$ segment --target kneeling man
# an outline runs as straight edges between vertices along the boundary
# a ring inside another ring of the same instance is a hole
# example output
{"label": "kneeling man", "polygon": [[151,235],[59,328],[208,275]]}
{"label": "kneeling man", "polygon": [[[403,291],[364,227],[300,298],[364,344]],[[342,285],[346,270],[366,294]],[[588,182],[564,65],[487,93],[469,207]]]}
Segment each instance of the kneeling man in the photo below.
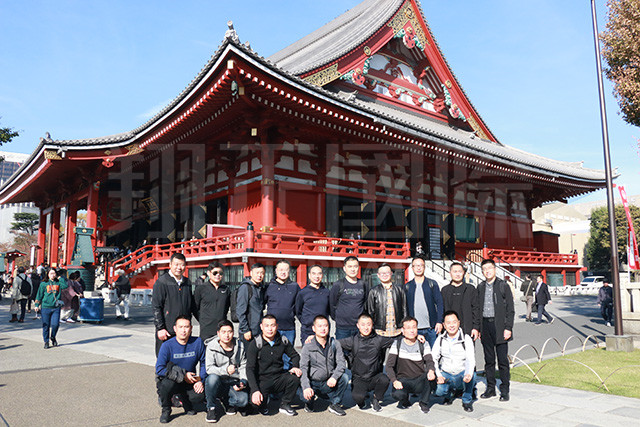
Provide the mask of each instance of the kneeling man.
{"label": "kneeling man", "polygon": [[[276,317],[268,313],[261,321],[260,326],[262,333],[249,343],[247,350],[247,377],[251,391],[251,402],[258,407],[263,415],[268,415],[267,400],[270,393],[283,393],[279,412],[293,417],[298,414],[290,405],[300,385],[300,377],[302,373],[299,367],[300,357],[286,337],[280,335],[277,329]],[[289,356],[292,368],[287,371],[284,370],[283,354]]]}
{"label": "kneeling man", "polygon": [[318,315],[313,320],[312,329],[315,334],[314,338],[303,346],[300,364],[302,372],[301,381],[305,405],[305,411],[313,413],[314,399],[316,395],[330,400],[329,412],[342,417],[347,414],[340,405],[348,383],[348,377],[345,373],[346,363],[341,345],[338,341],[329,336],[329,322],[326,316]]}
{"label": "kneeling man", "polygon": [[419,395],[419,403],[421,411],[425,414],[429,412],[429,397],[431,390],[430,381],[435,380],[434,363],[428,343],[422,343],[417,340],[418,334],[418,323],[416,318],[409,316],[402,319],[402,335],[391,348],[389,354],[386,365],[386,371],[393,385],[392,397],[397,400],[399,409],[407,409],[410,405],[409,397],[411,393]]}
{"label": "kneeling man", "polygon": [[465,411],[472,412],[472,394],[475,383],[475,359],[473,341],[471,337],[462,332],[458,315],[455,311],[447,311],[444,315],[444,324],[445,332],[436,339],[432,352],[437,378],[436,396],[445,396],[444,404],[449,406],[452,402],[452,390],[463,390],[462,405]]}
{"label": "kneeling man", "polygon": [[246,354],[244,344],[241,340],[235,339],[233,323],[225,319],[218,322],[217,335],[207,340],[206,353],[206,367],[207,377],[205,383],[205,390],[208,410],[206,421],[214,423],[219,420],[220,414],[216,405],[216,401],[221,401],[226,409],[226,415],[235,415],[239,407],[242,415],[246,415],[245,408],[248,403],[248,384],[246,380]]}
{"label": "kneeling man", "polygon": [[[176,394],[181,398],[185,412],[189,415],[195,415],[194,404],[202,402],[204,398],[204,389],[203,380],[207,375],[205,365],[205,345],[199,337],[191,337],[192,326],[190,318],[186,316],[178,316],[173,327],[176,336],[162,343],[159,352],[156,364],[156,373],[158,377],[157,386],[162,408],[162,413],[160,419],[160,423],[169,423],[171,415],[171,397]],[[199,362],[199,376],[196,372],[196,367]]]}

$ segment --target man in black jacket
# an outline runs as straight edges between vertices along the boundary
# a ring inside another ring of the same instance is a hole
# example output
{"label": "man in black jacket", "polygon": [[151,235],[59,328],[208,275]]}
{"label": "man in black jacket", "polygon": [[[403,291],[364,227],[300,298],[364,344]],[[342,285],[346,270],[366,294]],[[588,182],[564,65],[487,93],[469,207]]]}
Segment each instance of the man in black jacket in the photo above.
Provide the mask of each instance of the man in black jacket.
{"label": "man in black jacket", "polygon": [[[116,318],[120,319],[124,316],[125,321],[129,319],[129,302],[131,290],[131,285],[129,280],[126,276],[125,271],[121,269],[117,269],[115,273],[118,277],[114,285],[116,291],[116,295],[118,299],[115,305],[116,309]],[[123,304],[124,312],[122,313],[120,305]]]}
{"label": "man in black jacket", "polygon": [[379,412],[382,408],[380,404],[389,385],[390,381],[388,377],[383,371],[383,364],[386,349],[390,347],[396,340],[392,337],[381,337],[373,329],[373,319],[365,313],[358,316],[357,327],[359,331],[357,335],[339,340],[343,350],[350,352],[349,356],[352,374],[352,397],[360,409],[364,409],[366,396],[370,391],[374,391],[371,404],[374,411]]}
{"label": "man in black jacket", "polygon": [[223,267],[219,262],[215,261],[209,264],[206,271],[207,280],[203,283],[195,287],[194,296],[194,314],[198,318],[200,325],[200,338],[204,341],[216,335],[219,322],[226,319],[230,305],[230,292],[227,286],[222,283],[223,275]]}
{"label": "man in black jacket", "polygon": [[[387,337],[396,337],[401,334],[402,320],[407,315],[407,302],[404,287],[393,283],[393,274],[389,265],[383,262],[378,269],[378,277],[381,283],[371,290],[368,297],[367,308],[367,312],[371,315],[376,334]],[[389,301],[393,301],[393,304],[388,304]]]}
{"label": "man in black jacket", "polygon": [[444,311],[455,311],[459,316],[462,330],[464,334],[470,335],[474,341],[478,339],[479,335],[481,316],[480,307],[478,302],[477,289],[464,281],[465,271],[464,265],[456,261],[451,264],[450,269],[451,283],[443,287],[441,292],[444,306]]}
{"label": "man in black jacket", "polygon": [[264,294],[263,283],[265,272],[265,266],[260,263],[254,263],[250,269],[250,276],[244,279],[239,288],[237,294],[236,312],[239,323],[239,337],[246,343],[250,342],[255,336],[260,334],[260,326],[264,308]]}
{"label": "man in black jacket", "polygon": [[183,276],[186,265],[186,259],[184,255],[180,253],[175,253],[170,256],[169,271],[158,278],[153,287],[152,304],[156,334],[156,357],[163,342],[174,336],[173,329],[176,319],[180,316],[185,316],[191,321],[193,306],[193,299],[191,286],[188,277]]}
{"label": "man in black jacket", "polygon": [[[255,337],[247,347],[247,377],[251,391],[251,402],[258,407],[263,415],[268,415],[267,400],[270,393],[283,393],[279,412],[291,416],[298,414],[290,405],[300,385],[300,377],[302,373],[299,367],[300,357],[290,342],[277,332],[277,322],[275,316],[268,314],[262,318],[260,325],[262,334]],[[292,368],[288,371],[284,371],[283,354],[289,355]]]}
{"label": "man in black jacket", "polygon": [[345,272],[345,277],[333,283],[330,292],[330,313],[336,324],[335,338],[339,339],[356,335],[358,331],[356,324],[359,316],[366,311],[368,291],[367,287],[363,281],[357,278],[360,270],[358,258],[354,256],[347,256],[344,261],[343,271]]}
{"label": "man in black jacket", "polygon": [[490,259],[484,259],[481,264],[483,274],[486,280],[481,282],[478,286],[478,294],[479,302],[482,308],[481,341],[483,346],[485,363],[485,372],[487,383],[486,391],[480,396],[487,399],[496,395],[495,365],[497,356],[501,382],[500,389],[500,401],[509,401],[510,375],[508,353],[508,343],[512,338],[512,333],[514,322],[514,304],[511,289],[505,281],[496,277],[496,266],[494,261]]}
{"label": "man in black jacket", "polygon": [[549,291],[548,286],[543,280],[542,276],[536,276],[537,283],[535,293],[535,301],[537,305],[537,321],[534,323],[537,325],[541,324],[541,319],[543,315],[546,317],[549,324],[553,323],[554,319],[545,309],[546,304],[552,304],[551,297]]}

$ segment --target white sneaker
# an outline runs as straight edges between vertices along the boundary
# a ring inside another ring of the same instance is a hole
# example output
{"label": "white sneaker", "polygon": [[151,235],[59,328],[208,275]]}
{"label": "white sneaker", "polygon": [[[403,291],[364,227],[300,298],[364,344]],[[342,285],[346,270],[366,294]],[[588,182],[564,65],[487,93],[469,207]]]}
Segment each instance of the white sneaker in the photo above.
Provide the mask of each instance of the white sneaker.
{"label": "white sneaker", "polygon": [[67,322],[70,323],[75,323],[75,321],[74,320],[70,318],[71,319],[67,319]]}
{"label": "white sneaker", "polygon": [[612,326],[610,322],[608,322],[607,321],[606,326],[611,327]]}

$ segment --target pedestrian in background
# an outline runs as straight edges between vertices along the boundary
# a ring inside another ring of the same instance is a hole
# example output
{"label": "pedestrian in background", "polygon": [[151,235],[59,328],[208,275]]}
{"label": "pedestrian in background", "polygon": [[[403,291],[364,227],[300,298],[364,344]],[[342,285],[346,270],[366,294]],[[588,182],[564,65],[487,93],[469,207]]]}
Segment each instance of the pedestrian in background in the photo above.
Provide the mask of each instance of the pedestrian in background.
{"label": "pedestrian in background", "polygon": [[531,322],[532,320],[532,309],[534,302],[534,296],[535,288],[531,279],[531,275],[528,273],[520,288],[520,291],[523,292],[523,296],[521,297],[521,301],[525,302],[526,306],[526,321]]}
{"label": "pedestrian in background", "polygon": [[49,339],[54,347],[58,345],[56,337],[60,321],[60,313],[63,303],[61,299],[61,291],[67,288],[68,285],[63,277],[59,277],[55,268],[50,268],[46,274],[48,280],[41,282],[38,292],[36,296],[35,305],[41,308],[42,324],[44,347],[46,349],[50,348]]}
{"label": "pedestrian in background", "polygon": [[542,276],[536,277],[537,283],[535,294],[535,302],[537,305],[537,313],[538,311],[537,320],[534,324],[538,325],[541,323],[541,319],[543,315],[546,317],[549,324],[553,323],[554,319],[545,309],[546,304],[552,304],[551,298],[547,284],[543,282]]}
{"label": "pedestrian in background", "polygon": [[612,326],[613,318],[613,291],[611,287],[608,282],[604,282],[598,293],[598,298],[597,302],[601,308],[601,314],[606,323],[607,326]]}

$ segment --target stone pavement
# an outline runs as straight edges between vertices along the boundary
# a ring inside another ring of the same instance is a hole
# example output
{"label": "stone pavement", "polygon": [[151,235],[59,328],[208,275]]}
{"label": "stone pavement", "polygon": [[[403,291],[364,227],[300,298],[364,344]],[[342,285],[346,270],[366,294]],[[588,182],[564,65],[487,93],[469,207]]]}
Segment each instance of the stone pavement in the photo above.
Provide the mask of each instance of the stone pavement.
{"label": "stone pavement", "polygon": [[[107,304],[104,324],[62,324],[58,337],[60,347],[47,350],[42,349],[40,322],[28,315],[24,324],[9,324],[8,303],[4,298],[0,305],[0,425],[19,426],[44,425],[101,426],[158,424],[159,410],[156,399],[153,375],[154,353],[153,328],[148,307],[133,307],[131,322],[116,321],[113,315],[113,306]],[[409,410],[399,410],[391,400],[387,399],[382,413],[354,409],[351,401],[347,417],[339,418],[327,412],[308,414],[301,411],[299,417],[288,417],[279,414],[267,417],[255,415],[245,418],[224,416],[219,423],[223,425],[264,425],[268,426],[333,425],[367,426],[383,424],[392,426],[413,424],[422,425],[499,425],[504,426],[544,424],[550,426],[607,425],[635,425],[640,417],[640,400],[588,392],[532,384],[512,383],[511,401],[504,403],[495,398],[475,401],[473,413],[463,412],[459,399],[451,406],[442,406],[437,398],[428,415],[421,414],[416,403]],[[182,410],[178,408],[170,425],[192,425],[204,423],[204,412],[191,417],[182,414]],[[485,389],[481,382],[479,392]]]}

